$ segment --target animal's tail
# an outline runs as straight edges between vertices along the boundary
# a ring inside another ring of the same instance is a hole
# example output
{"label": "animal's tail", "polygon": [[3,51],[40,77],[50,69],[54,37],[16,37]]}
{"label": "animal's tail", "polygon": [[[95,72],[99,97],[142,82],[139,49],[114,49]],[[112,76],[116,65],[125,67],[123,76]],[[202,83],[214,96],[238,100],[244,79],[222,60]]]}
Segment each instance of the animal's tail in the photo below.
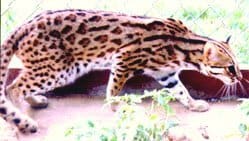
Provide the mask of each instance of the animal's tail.
{"label": "animal's tail", "polygon": [[28,34],[28,30],[22,31],[22,28],[20,28],[14,32],[1,44],[0,53],[0,97],[1,95],[0,99],[5,98],[5,87],[7,78],[8,70],[8,66],[13,56],[18,49],[19,45],[19,42]]}
{"label": "animal's tail", "polygon": [[7,121],[14,124],[20,129],[24,131],[27,131],[32,132],[36,131],[37,125],[33,121],[33,120],[28,117],[24,114],[23,114],[6,98],[5,93],[5,87],[7,78],[8,70],[8,66],[13,56],[18,50],[19,46],[19,42],[26,36],[28,35],[29,30],[26,30],[25,24],[22,28],[20,28],[13,33],[1,44],[0,53],[0,117],[4,118]]}

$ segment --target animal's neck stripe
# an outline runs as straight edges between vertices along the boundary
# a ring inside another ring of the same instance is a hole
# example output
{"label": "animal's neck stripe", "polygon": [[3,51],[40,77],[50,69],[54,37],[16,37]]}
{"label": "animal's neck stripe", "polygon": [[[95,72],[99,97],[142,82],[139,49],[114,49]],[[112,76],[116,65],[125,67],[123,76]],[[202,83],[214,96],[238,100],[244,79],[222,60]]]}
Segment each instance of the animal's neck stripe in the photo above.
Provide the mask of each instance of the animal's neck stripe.
{"label": "animal's neck stripe", "polygon": [[197,39],[189,39],[181,37],[178,37],[170,35],[163,34],[161,35],[155,35],[144,38],[145,43],[147,41],[161,40],[168,41],[168,40],[175,41],[180,41],[185,43],[198,44],[204,44],[208,41]]}

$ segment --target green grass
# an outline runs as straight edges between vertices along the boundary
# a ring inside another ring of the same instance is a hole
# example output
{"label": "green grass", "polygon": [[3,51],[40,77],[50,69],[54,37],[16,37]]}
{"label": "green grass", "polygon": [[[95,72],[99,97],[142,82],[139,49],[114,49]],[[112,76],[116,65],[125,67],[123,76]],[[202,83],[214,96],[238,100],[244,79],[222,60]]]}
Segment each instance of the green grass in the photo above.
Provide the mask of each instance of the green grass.
{"label": "green grass", "polygon": [[[84,140],[91,141],[161,141],[166,139],[168,129],[172,127],[177,126],[177,123],[169,120],[168,118],[173,112],[168,103],[173,99],[169,94],[167,90],[163,89],[161,90],[145,91],[144,95],[135,95],[131,94],[114,98],[110,100],[107,104],[114,102],[122,102],[122,106],[117,110],[114,120],[111,124],[103,124],[103,122],[88,120],[84,123],[79,123],[65,129],[64,135],[62,133],[61,136],[64,136],[65,141],[86,141]],[[153,101],[149,109],[144,107],[139,105],[143,99],[152,97]],[[162,115],[158,115],[155,111],[155,107],[158,106],[162,107],[167,115],[167,118],[166,116],[162,118]]]}
{"label": "green grass", "polygon": [[247,117],[247,120],[241,121],[240,126],[239,124],[239,129],[243,137],[244,136],[249,135],[249,99],[244,99],[240,105],[239,106],[240,109],[242,113],[245,117],[245,120]]}
{"label": "green grass", "polygon": [[145,0],[147,1],[137,0],[124,1],[120,0],[80,0],[82,1],[74,0],[52,0],[54,1],[46,0],[37,1],[31,0],[14,0],[1,0],[1,39],[5,39],[15,28],[37,14],[45,10],[73,8],[105,10],[126,13],[132,15],[142,15],[162,18],[171,17],[182,20],[190,29],[199,34],[219,40],[225,40],[230,35],[232,34],[231,45],[240,63],[249,65],[249,33],[249,0],[228,0],[224,1],[216,0],[205,0],[201,1],[191,0],[177,0],[173,1],[169,0]]}

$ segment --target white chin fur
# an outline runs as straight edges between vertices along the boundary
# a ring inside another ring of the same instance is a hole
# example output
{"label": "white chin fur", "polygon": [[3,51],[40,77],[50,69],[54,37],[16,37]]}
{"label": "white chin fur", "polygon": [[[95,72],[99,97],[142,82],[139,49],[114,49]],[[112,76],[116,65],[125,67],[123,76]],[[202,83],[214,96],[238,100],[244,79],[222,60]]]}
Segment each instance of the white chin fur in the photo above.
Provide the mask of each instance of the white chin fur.
{"label": "white chin fur", "polygon": [[228,77],[220,76],[216,76],[216,78],[217,78],[223,82],[223,83],[227,85],[231,85],[237,82],[235,81],[231,81],[233,80]]}

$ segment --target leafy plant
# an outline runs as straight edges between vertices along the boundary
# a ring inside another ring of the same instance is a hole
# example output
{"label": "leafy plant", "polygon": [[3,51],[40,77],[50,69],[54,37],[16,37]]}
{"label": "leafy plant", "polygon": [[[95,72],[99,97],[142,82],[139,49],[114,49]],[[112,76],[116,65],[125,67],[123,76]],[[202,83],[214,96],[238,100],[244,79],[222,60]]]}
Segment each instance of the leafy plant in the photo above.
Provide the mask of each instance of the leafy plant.
{"label": "leafy plant", "polygon": [[[89,120],[83,125],[79,125],[68,128],[65,133],[65,137],[70,140],[77,141],[112,141],[160,141],[164,140],[167,134],[168,129],[172,127],[178,125],[174,122],[170,122],[167,118],[162,118],[157,114],[156,114],[154,110],[155,104],[163,108],[167,114],[173,114],[173,111],[168,104],[173,99],[168,93],[167,89],[161,89],[163,90],[145,91],[145,95],[135,95],[133,94],[116,97],[108,101],[107,104],[114,102],[122,102],[123,104],[116,113],[115,120],[114,124],[104,125],[98,122]],[[138,105],[143,99],[152,97],[152,103],[150,108],[150,112],[145,108]]]}
{"label": "leafy plant", "polygon": [[[239,105],[241,111],[247,118],[248,120],[249,118],[249,99],[243,99],[242,105],[241,103],[240,106]],[[240,131],[243,136],[248,135],[249,135],[249,120],[245,121],[241,123],[240,122],[239,129]]]}

